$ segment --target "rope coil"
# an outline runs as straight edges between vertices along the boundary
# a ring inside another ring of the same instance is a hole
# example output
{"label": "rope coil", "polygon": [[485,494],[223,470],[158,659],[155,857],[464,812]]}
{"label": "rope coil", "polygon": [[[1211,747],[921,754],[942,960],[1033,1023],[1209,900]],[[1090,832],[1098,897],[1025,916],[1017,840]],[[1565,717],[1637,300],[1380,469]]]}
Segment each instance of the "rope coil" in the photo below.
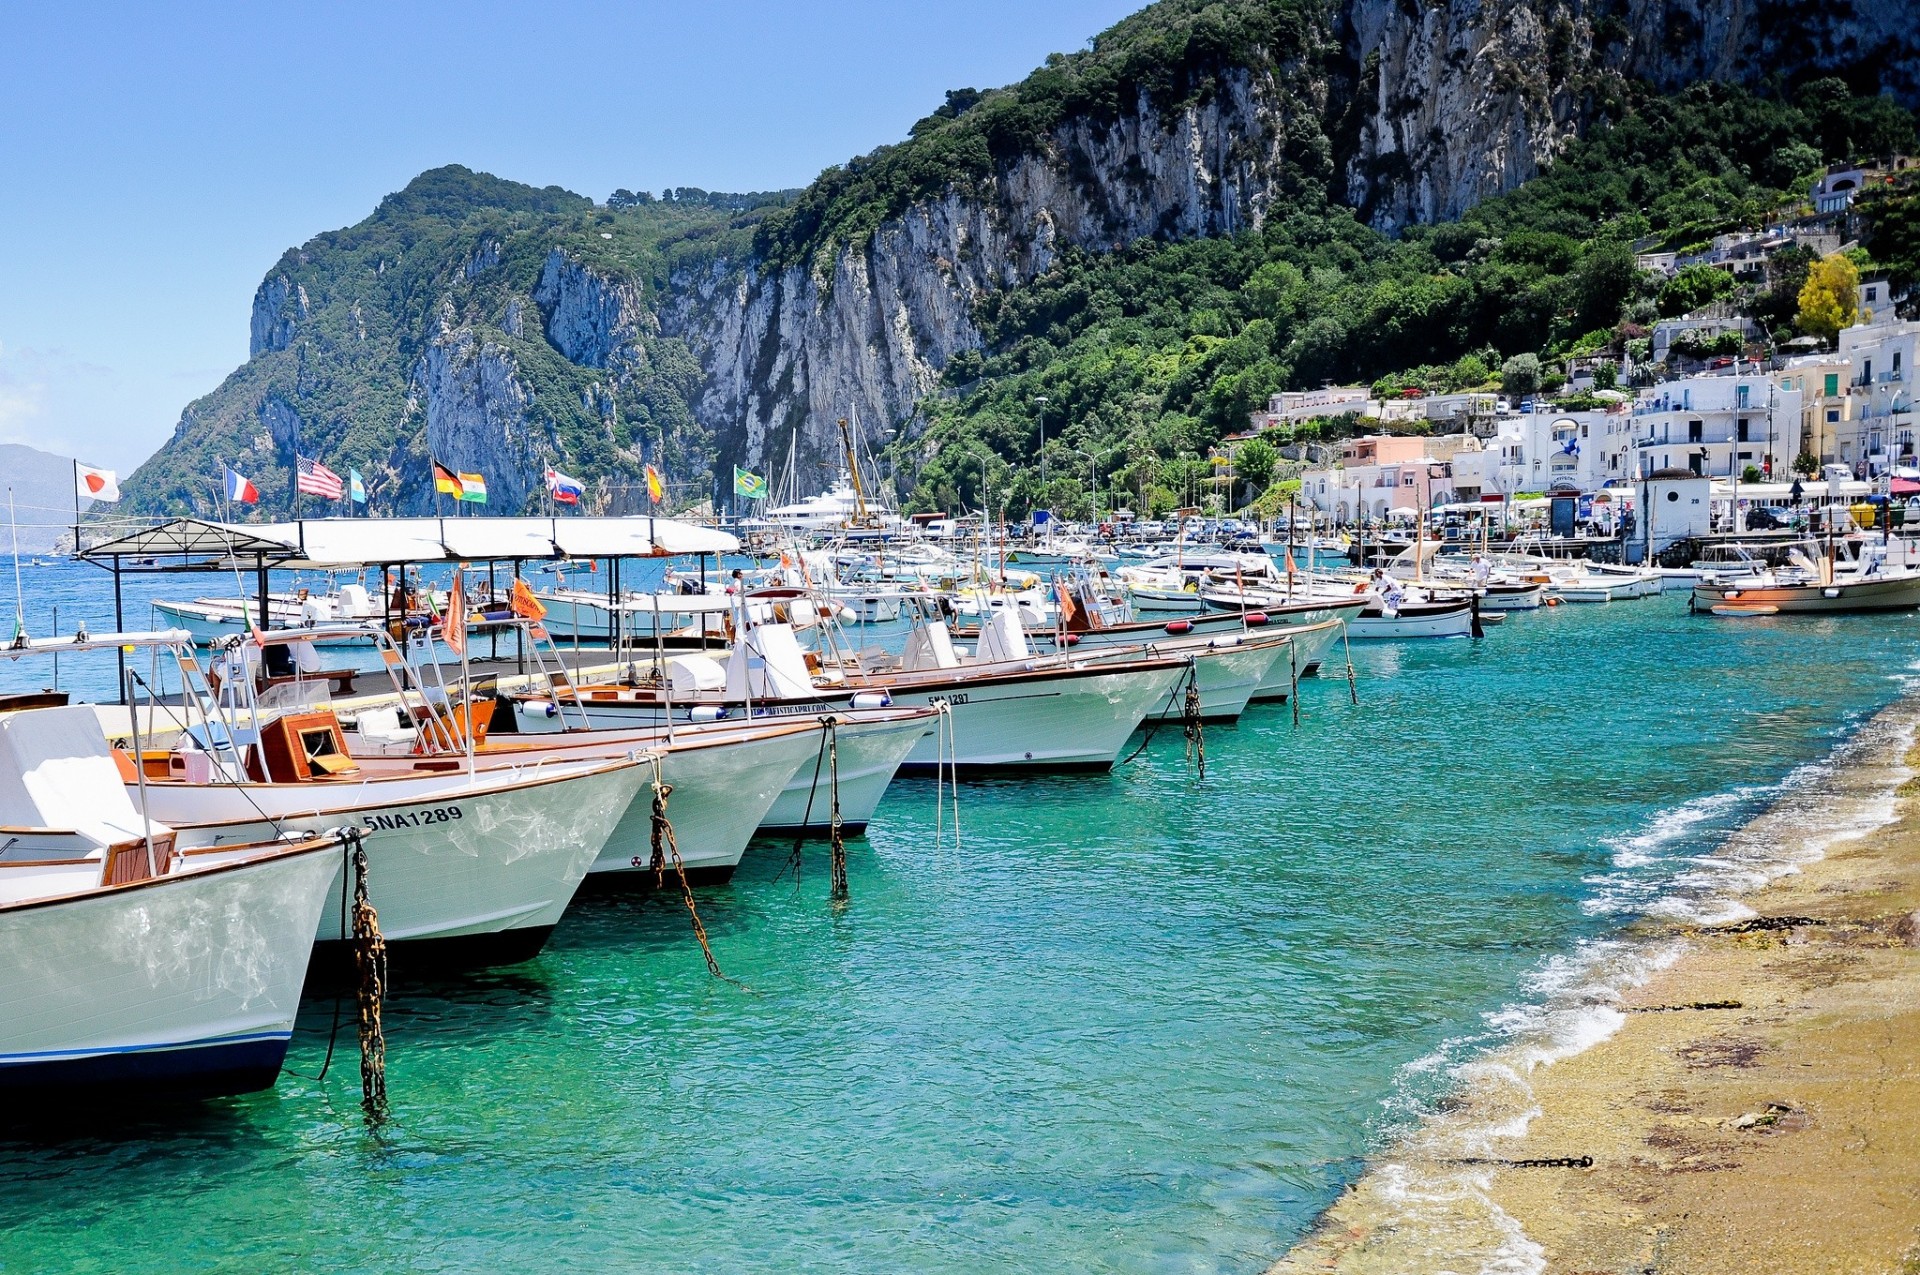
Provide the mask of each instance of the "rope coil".
{"label": "rope coil", "polygon": [[388,974],[387,950],[378,925],[377,911],[369,900],[369,865],[363,835],[358,828],[349,828],[343,833],[351,847],[354,887],[351,915],[353,952],[357,975],[358,1034],[361,1054],[362,1106],[370,1122],[378,1123],[386,1119],[388,1104],[385,1071],[386,1048],[382,1020],[382,1009]]}

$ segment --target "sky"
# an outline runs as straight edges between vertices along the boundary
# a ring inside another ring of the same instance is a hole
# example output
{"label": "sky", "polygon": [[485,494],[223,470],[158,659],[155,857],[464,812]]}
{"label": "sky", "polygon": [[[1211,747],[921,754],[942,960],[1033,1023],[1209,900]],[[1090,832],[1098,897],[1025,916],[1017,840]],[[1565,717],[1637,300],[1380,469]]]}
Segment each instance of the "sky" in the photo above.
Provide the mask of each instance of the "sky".
{"label": "sky", "polygon": [[1145,0],[868,0],[582,3],[101,4],[0,0],[6,72],[0,75],[0,442],[19,442],[128,472],[167,439],[184,406],[245,361],[251,294],[281,252],[323,231],[355,223],[420,171],[452,162],[535,185],[557,184],[602,201],[614,189],[768,190],[804,185],[828,166],[901,137],[954,87],[991,87],[1021,78],[1050,52],[1074,50]]}

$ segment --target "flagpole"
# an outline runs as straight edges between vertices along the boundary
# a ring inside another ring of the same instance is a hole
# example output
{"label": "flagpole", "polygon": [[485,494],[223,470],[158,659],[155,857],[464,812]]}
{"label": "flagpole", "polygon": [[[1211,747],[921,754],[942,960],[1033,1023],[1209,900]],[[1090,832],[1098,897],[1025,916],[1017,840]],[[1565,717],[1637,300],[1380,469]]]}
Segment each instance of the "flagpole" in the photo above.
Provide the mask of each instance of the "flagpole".
{"label": "flagpole", "polygon": [[79,470],[79,463],[76,457],[73,461],[74,477],[74,541],[73,552],[76,559],[81,552],[80,528],[82,512],[81,507]]}

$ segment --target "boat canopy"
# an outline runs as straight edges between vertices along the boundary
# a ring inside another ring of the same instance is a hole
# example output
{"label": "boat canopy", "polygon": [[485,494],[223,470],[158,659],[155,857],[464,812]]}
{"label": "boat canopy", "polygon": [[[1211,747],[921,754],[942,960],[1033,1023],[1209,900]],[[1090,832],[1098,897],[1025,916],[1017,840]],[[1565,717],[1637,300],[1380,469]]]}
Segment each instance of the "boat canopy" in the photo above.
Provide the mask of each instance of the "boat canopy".
{"label": "boat canopy", "polygon": [[173,519],[90,546],[81,556],[96,561],[131,557],[248,558],[279,567],[337,568],[474,560],[653,557],[739,552],[739,539],[727,532],[668,519],[642,517],[317,519],[261,524],[227,524],[192,518]]}

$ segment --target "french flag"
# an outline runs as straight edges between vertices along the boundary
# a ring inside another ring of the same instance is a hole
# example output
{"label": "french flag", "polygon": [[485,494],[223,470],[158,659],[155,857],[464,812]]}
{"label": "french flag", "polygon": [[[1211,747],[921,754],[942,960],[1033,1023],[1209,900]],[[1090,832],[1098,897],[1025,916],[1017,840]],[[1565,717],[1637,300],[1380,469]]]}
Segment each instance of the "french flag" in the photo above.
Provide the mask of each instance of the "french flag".
{"label": "french flag", "polygon": [[545,476],[551,498],[558,503],[578,504],[584,492],[583,484],[578,480],[552,468],[547,468]]}
{"label": "french flag", "polygon": [[230,467],[225,467],[225,487],[227,500],[231,503],[257,503],[260,499],[258,490],[253,483]]}

